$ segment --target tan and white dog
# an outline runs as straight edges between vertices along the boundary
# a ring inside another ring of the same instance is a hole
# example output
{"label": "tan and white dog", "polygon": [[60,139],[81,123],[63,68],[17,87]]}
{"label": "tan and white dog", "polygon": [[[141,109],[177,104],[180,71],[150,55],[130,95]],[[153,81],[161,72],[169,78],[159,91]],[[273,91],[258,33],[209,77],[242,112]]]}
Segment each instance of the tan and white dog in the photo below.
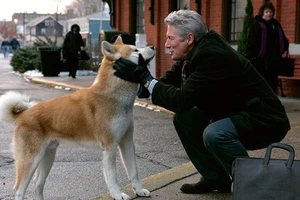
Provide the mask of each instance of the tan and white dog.
{"label": "tan and white dog", "polygon": [[155,51],[154,47],[137,48],[135,46],[123,44],[121,37],[118,37],[114,45],[107,42],[102,42],[102,51],[104,58],[95,81],[91,87],[77,91],[75,93],[57,98],[48,101],[37,103],[31,102],[28,96],[15,92],[9,91],[0,97],[0,119],[7,122],[13,123],[17,126],[14,131],[12,147],[15,159],[16,177],[16,181],[14,187],[16,200],[23,200],[29,183],[35,172],[36,190],[37,200],[43,200],[43,190],[45,182],[54,161],[56,150],[61,142],[67,141],[90,146],[95,145],[100,146],[103,150],[103,164],[105,180],[112,197],[117,200],[126,200],[130,198],[127,194],[121,192],[117,182],[116,167],[116,157],[117,149],[119,148],[123,163],[135,192],[139,196],[150,197],[150,192],[142,187],[138,177],[133,139],[134,124],[133,119],[133,106],[136,96],[138,88],[138,84],[125,81],[115,76],[113,66],[116,60],[122,57],[138,64],[139,53],[145,60],[149,61],[155,56]]}

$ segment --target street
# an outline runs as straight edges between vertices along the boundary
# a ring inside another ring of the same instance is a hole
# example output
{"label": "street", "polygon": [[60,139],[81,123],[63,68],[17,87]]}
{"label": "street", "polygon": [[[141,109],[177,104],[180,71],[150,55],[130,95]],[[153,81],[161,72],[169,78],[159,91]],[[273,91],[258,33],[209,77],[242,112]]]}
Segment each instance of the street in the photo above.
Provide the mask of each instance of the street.
{"label": "street", "polygon": [[[58,149],[56,156],[55,162],[47,179],[44,191],[45,199],[65,200],[88,199],[97,197],[108,192],[102,172],[102,152],[95,149],[88,149],[77,146],[73,144],[63,144]],[[135,129],[134,142],[135,140],[137,162],[140,179],[156,174],[188,162],[189,160],[185,153],[173,126],[172,121],[173,116],[168,113],[154,111],[140,106],[134,106]],[[0,54],[0,95],[9,90],[15,90],[29,95],[34,100],[39,101],[43,101],[72,93],[72,91],[57,89],[45,85],[33,83],[28,81],[21,76],[13,72],[8,59],[4,59]],[[11,200],[14,198],[13,187],[15,179],[14,162],[10,148],[11,141],[14,127],[3,122],[0,122],[0,200]],[[119,187],[123,187],[129,184],[125,171],[118,156],[117,164]],[[26,199],[34,199],[34,185],[32,180],[26,194]]]}

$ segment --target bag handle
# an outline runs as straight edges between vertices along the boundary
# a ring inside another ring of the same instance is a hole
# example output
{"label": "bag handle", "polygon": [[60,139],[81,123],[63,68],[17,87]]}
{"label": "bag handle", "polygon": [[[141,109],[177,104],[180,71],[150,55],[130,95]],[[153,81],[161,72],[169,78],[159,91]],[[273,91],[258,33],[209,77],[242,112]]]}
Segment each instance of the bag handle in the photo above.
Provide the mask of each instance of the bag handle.
{"label": "bag handle", "polygon": [[278,148],[283,149],[289,151],[290,154],[289,155],[288,161],[289,162],[285,163],[286,167],[292,168],[290,167],[292,167],[295,155],[295,151],[294,151],[293,147],[287,144],[277,143],[273,143],[268,146],[264,160],[264,164],[266,167],[269,163],[271,155],[271,152],[273,148]]}

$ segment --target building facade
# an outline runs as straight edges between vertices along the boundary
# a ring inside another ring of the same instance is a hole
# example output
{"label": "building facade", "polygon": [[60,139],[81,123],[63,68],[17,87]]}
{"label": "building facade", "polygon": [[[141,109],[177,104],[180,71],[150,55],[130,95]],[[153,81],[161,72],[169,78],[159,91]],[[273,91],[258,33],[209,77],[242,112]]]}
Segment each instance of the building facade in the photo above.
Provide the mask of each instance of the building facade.
{"label": "building facade", "polygon": [[[164,18],[172,11],[180,9],[188,9],[197,11],[203,18],[209,29],[213,29],[227,39],[230,44],[235,48],[242,30],[243,18],[245,15],[246,0],[167,0],[163,1],[155,0],[104,0],[109,4],[110,10],[110,23],[114,30],[128,32],[131,37],[135,39],[136,34],[144,34],[146,37],[146,45],[153,45],[157,47],[156,64],[155,75],[158,77],[164,74],[171,66],[174,62],[170,57],[167,50],[164,45],[166,40],[166,28],[164,22]],[[291,56],[296,58],[295,77],[281,77],[285,95],[295,97],[300,97],[300,0],[272,0],[276,10],[275,17],[281,24],[290,43],[290,52]],[[259,8],[265,0],[252,0],[253,10],[254,16],[258,14]]]}
{"label": "building facade", "polygon": [[53,16],[49,15],[48,16],[44,16],[36,18],[25,24],[25,39],[26,41],[30,41],[32,42],[37,40],[37,38],[44,39],[45,35],[46,36],[53,41],[58,39],[59,43],[62,43],[63,38],[63,25],[58,22]]}
{"label": "building facade", "polygon": [[[74,18],[68,20],[67,19],[65,29],[66,27],[65,33],[66,33],[71,30],[71,25],[75,24],[79,25],[80,29],[80,33],[85,41],[86,45],[92,48],[92,52],[94,50],[99,46],[100,30],[105,30],[109,31],[113,29],[110,25],[110,21],[109,12],[108,10],[106,11],[100,11],[86,16]],[[98,48],[97,51],[99,51]]]}

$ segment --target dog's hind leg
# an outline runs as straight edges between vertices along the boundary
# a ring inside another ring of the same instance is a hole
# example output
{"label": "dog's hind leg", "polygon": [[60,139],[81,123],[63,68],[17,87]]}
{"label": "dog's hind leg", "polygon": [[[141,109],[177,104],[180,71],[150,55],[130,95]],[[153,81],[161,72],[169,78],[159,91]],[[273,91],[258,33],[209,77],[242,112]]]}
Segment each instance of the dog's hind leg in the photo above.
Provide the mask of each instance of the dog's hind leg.
{"label": "dog's hind leg", "polygon": [[40,162],[36,171],[34,179],[36,186],[36,195],[37,199],[41,200],[44,199],[43,193],[45,181],[48,176],[54,162],[57,148],[58,144],[58,142],[50,142],[50,143],[47,148],[46,147],[45,153]]}
{"label": "dog's hind leg", "polygon": [[134,190],[138,197],[139,196],[144,197],[148,197],[150,196],[150,192],[142,187],[142,186],[139,179],[138,174],[136,163],[135,154],[135,149],[133,141],[133,127],[128,130],[126,134],[122,139],[119,145],[119,148],[124,166],[127,172],[128,177],[130,180],[132,184]]}
{"label": "dog's hind leg", "polygon": [[110,193],[114,200],[128,200],[131,198],[126,194],[121,192],[120,189],[120,188],[117,182],[116,162],[116,157],[117,147],[115,144],[113,147],[107,148],[103,151],[103,165],[105,180],[106,182]]}
{"label": "dog's hind leg", "polygon": [[26,155],[27,150],[24,150],[24,152],[18,152],[18,156],[15,156],[16,180],[14,187],[15,195],[15,200],[23,200],[25,196],[26,191],[30,182],[35,171],[36,170],[41,158],[40,153],[32,154],[30,156]]}

